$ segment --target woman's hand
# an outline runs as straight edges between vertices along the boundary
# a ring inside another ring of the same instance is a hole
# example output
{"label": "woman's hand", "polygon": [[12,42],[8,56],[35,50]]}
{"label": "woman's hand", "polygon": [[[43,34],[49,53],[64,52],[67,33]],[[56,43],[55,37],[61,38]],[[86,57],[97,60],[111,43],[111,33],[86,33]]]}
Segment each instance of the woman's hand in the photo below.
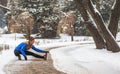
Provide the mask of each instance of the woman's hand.
{"label": "woman's hand", "polygon": [[45,51],[45,53],[49,53],[49,51]]}

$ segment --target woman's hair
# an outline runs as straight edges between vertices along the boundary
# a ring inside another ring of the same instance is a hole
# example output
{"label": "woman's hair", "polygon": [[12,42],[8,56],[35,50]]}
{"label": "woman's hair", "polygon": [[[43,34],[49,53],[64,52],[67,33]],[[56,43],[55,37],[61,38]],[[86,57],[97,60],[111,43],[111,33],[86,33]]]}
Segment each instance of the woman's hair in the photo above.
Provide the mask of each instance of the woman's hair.
{"label": "woman's hair", "polygon": [[35,40],[35,38],[31,36],[30,37],[29,41],[30,39],[30,41]]}

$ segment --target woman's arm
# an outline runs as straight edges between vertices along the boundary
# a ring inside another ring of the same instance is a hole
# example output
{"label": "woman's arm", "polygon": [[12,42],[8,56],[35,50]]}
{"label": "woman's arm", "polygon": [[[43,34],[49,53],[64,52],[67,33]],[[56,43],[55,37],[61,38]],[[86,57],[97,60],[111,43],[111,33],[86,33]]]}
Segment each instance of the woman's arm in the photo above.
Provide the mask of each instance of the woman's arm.
{"label": "woman's arm", "polygon": [[45,53],[45,51],[41,49],[36,48],[33,44],[32,49],[38,52]]}

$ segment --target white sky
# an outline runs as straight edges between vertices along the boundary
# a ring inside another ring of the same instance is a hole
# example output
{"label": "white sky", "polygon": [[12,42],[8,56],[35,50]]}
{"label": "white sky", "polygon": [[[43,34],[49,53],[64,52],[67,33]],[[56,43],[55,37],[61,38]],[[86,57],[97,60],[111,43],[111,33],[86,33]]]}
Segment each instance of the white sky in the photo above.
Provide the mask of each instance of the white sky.
{"label": "white sky", "polygon": [[[68,74],[120,74],[120,52],[114,53],[111,52],[106,50],[106,49],[99,50],[95,49],[95,45],[94,45],[91,37],[78,36],[74,37],[75,41],[73,42],[70,41],[70,37],[69,37],[66,35],[60,35],[63,37],[60,39],[36,39],[36,42],[40,42],[39,45],[35,45],[36,47],[41,48],[46,48],[60,46],[64,46],[66,47],[62,47],[54,49],[51,50],[50,53],[53,60],[54,67],[58,70],[59,70]],[[0,45],[2,45],[6,44],[10,45],[10,50],[5,50],[1,52],[0,53],[0,58],[3,58],[0,61],[0,74],[4,74],[3,69],[4,66],[11,61],[15,59],[17,59],[14,55],[13,51],[16,45],[25,40],[26,39],[21,39],[19,38],[23,36],[22,34],[6,34],[8,35],[1,35],[0,38]],[[117,40],[119,40],[120,36],[119,34],[117,37]],[[17,37],[15,41],[15,35]],[[20,61],[21,63],[24,61]]]}

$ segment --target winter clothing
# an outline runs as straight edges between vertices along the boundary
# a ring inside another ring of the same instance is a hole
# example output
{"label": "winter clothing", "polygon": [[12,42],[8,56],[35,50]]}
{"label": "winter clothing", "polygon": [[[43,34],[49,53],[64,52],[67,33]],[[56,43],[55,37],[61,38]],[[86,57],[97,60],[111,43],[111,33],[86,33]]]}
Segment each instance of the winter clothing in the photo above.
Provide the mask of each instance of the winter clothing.
{"label": "winter clothing", "polygon": [[34,50],[38,52],[45,53],[47,52],[45,51],[37,48],[33,45],[30,45],[28,41],[26,41],[21,43],[15,48],[14,53],[16,56],[20,56],[21,53],[24,57],[26,61],[27,60],[27,56],[25,55],[31,55],[38,58],[43,58],[45,57],[41,56],[29,51],[26,51],[32,48]]}
{"label": "winter clothing", "polygon": [[[44,58],[44,56],[41,56],[29,51],[25,51],[26,55],[31,55],[37,58]],[[18,55],[18,59],[21,60],[21,55],[20,57],[21,52],[17,50],[15,50],[14,53],[17,57]],[[27,59],[27,57],[23,57],[25,58],[26,61]]]}

